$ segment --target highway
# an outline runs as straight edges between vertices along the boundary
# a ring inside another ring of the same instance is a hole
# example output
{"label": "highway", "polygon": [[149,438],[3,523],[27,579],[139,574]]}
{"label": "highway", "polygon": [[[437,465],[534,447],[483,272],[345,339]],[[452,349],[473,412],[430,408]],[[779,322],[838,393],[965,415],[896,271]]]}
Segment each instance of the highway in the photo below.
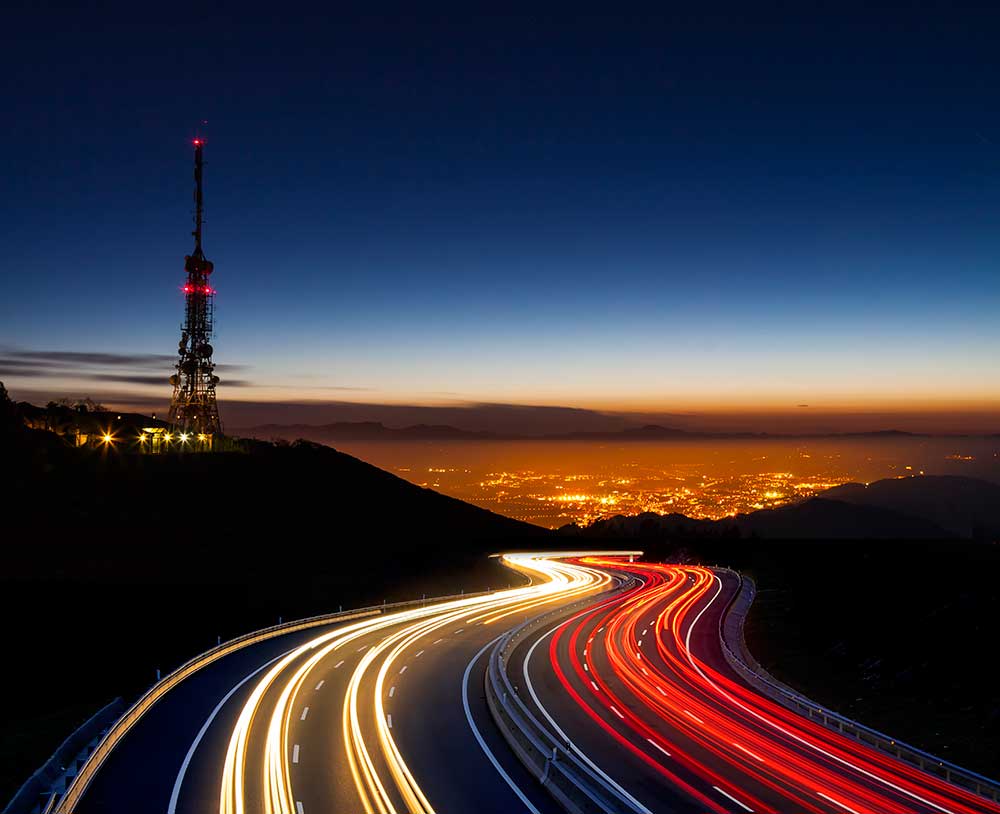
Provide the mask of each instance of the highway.
{"label": "highway", "polygon": [[544,627],[520,645],[507,669],[519,673],[535,710],[573,751],[606,774],[608,782],[630,795],[628,808],[636,812],[808,812],[819,814],[877,814],[998,812],[1000,806],[786,709],[744,684],[724,660],[719,635],[720,619],[739,586],[735,575],[700,567],[606,562],[604,566],[631,573],[644,581],[641,587]]}
{"label": "highway", "polygon": [[335,811],[381,814],[462,812],[554,814],[562,809],[512,753],[486,706],[484,688],[487,660],[504,632],[534,620],[504,663],[521,701],[617,799],[615,811],[671,814],[763,812],[778,814],[1000,814],[1000,806],[781,707],[742,682],[725,661],[719,638],[719,624],[739,585],[734,574],[695,566],[632,563],[607,551],[504,555],[504,564],[531,577],[530,586],[369,613],[283,633],[235,650],[187,675],[146,710],[56,809],[64,814],[133,813],[306,814]]}
{"label": "highway", "polygon": [[195,672],[156,702],[110,752],[83,790],[71,790],[56,810],[107,813],[144,811],[245,813],[351,811],[374,813],[447,811],[532,812],[551,814],[560,809],[509,751],[492,721],[483,697],[487,647],[505,630],[544,610],[614,591],[618,582],[603,570],[536,556],[508,554],[505,564],[532,577],[532,586],[381,613],[279,636],[237,651]]}

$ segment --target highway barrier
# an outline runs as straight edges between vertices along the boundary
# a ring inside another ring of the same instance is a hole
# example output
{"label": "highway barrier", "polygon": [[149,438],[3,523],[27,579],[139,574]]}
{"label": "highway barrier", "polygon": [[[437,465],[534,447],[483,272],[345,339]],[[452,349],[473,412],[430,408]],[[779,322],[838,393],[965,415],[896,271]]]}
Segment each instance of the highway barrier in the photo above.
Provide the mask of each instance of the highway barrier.
{"label": "highway barrier", "polygon": [[[491,652],[485,679],[486,700],[490,712],[502,735],[521,762],[528,770],[570,814],[604,814],[608,812],[631,811],[635,808],[629,800],[576,755],[573,749],[542,724],[519,695],[518,686],[512,682],[507,669],[514,651],[527,637],[552,618],[595,603],[592,596],[528,620],[505,634]],[[625,590],[635,582],[630,578],[618,585],[617,591]]]}
{"label": "highway barrier", "polygon": [[18,790],[3,810],[3,814],[32,814],[52,808],[56,795],[52,788],[93,741],[109,728],[125,708],[125,702],[120,698],[116,698],[93,715],[76,730],[68,736],[42,767],[37,770]]}
{"label": "highway barrier", "polygon": [[486,591],[404,601],[321,615],[277,625],[249,633],[214,647],[190,660],[156,683],[129,708],[110,728],[64,793],[53,810],[57,814],[72,814],[73,809],[108,756],[134,725],[168,692],[200,669],[240,649],[280,636],[311,628],[382,614],[394,610],[467,597],[487,595],[494,591]]}
{"label": "highway barrier", "polygon": [[1000,801],[1000,783],[942,759],[837,713],[807,698],[769,674],[754,658],[747,647],[744,634],[745,619],[756,595],[756,587],[753,580],[729,569],[716,567],[714,571],[728,573],[739,580],[739,589],[724,613],[720,629],[720,638],[724,657],[731,668],[752,687],[786,707],[841,733],[883,751],[956,785],[994,801]]}

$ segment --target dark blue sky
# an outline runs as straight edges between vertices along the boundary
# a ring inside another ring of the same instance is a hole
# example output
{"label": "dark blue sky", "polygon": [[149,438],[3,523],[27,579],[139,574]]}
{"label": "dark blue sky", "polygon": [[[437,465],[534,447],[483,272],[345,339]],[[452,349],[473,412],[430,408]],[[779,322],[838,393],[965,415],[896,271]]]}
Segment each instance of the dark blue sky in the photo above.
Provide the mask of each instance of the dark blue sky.
{"label": "dark blue sky", "polygon": [[[190,250],[191,136],[206,119],[206,252],[217,266],[217,362],[241,366],[224,398],[257,400],[348,399],[381,402],[497,401],[653,410],[824,407],[995,409],[1000,400],[997,354],[1000,244],[1000,11],[941,3],[875,9],[811,3],[663,7],[659,14],[485,15],[445,8],[273,4],[111,6],[85,10],[35,3],[6,17],[2,62],[5,105],[3,198],[5,293],[0,310],[0,347],[13,361],[28,350],[171,354],[181,318],[182,257]],[[12,391],[168,395],[169,360],[163,360],[163,387],[143,386],[151,370],[127,370],[117,382],[87,380],[96,367],[0,368]]]}

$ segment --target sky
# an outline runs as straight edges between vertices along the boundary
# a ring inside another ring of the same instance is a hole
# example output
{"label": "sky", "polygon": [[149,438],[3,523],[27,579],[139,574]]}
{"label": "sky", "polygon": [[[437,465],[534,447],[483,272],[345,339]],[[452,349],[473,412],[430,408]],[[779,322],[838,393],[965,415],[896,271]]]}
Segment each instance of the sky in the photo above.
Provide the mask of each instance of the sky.
{"label": "sky", "polygon": [[930,427],[1000,429],[1000,110],[995,103],[1000,70],[1000,8],[954,4],[659,4],[658,13],[606,12],[477,14],[476,5],[280,4],[59,5],[34,2],[8,11],[0,63],[4,105],[2,196],[4,295],[0,302],[0,376],[16,399],[90,395],[112,404],[166,405],[183,307],[183,257],[191,251],[191,137],[206,138],[206,255],[215,262],[216,340],[223,414],[281,421],[286,405],[307,405],[318,422],[348,404],[449,408],[483,405],[563,407],[614,415],[724,417],[728,427],[822,416],[871,416],[872,429],[918,421]]}

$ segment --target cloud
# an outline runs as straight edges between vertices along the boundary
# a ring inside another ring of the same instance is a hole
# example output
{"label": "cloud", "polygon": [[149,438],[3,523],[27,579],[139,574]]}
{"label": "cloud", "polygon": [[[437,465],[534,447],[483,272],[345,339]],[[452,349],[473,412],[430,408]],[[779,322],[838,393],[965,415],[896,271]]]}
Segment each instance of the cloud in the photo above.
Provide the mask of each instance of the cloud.
{"label": "cloud", "polygon": [[[175,371],[176,357],[168,354],[140,353],[119,353],[55,350],[35,350],[0,346],[0,376],[14,381],[28,379],[50,393],[65,395],[70,381],[74,382],[71,389],[79,389],[77,382],[93,382],[95,390],[103,383],[164,388],[165,399],[169,399],[169,376]],[[239,378],[230,379],[223,375],[222,380],[227,388],[241,388],[253,386],[253,382]],[[246,366],[237,364],[217,364],[214,369],[221,374],[243,370]],[[137,398],[140,393],[135,393],[125,398]]]}
{"label": "cloud", "polygon": [[[167,375],[137,375],[115,374],[90,374],[86,378],[98,381],[140,385],[167,386],[168,379]],[[232,379],[222,379],[223,384],[227,387],[244,387],[253,386],[252,382],[246,380]]]}
{"label": "cloud", "polygon": [[[162,369],[173,366],[177,360],[177,355],[148,353],[140,354],[123,354],[103,352],[65,351],[40,351],[3,348],[4,358],[0,359],[0,365],[22,368],[38,367],[43,368],[63,368],[67,365],[102,368],[115,368],[122,367],[152,369]],[[216,364],[216,370],[231,371],[245,369],[245,365],[233,364]]]}
{"label": "cloud", "polygon": [[174,362],[176,357],[163,354],[121,354],[98,352],[9,350],[5,352],[11,358],[43,365],[79,365],[97,367],[118,367],[122,366],[135,367],[159,367]]}

